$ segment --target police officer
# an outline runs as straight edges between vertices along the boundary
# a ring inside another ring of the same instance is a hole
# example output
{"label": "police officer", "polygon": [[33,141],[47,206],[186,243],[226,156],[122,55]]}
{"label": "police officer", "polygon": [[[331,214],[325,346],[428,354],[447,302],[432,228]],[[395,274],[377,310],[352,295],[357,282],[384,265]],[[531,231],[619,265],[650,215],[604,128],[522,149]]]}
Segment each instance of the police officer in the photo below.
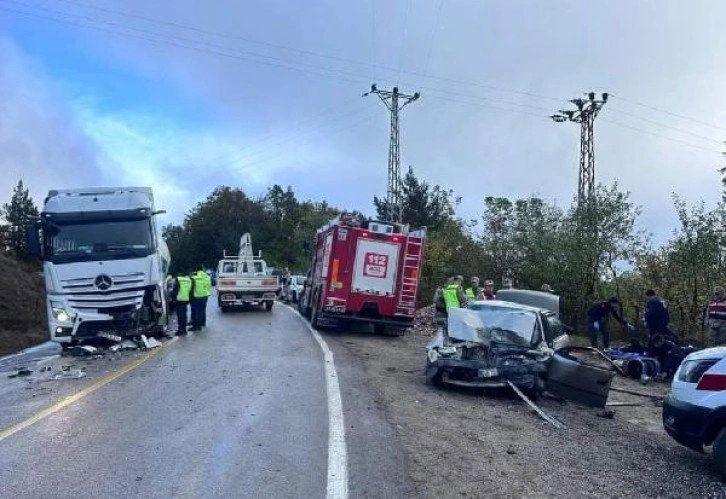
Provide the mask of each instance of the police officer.
{"label": "police officer", "polygon": [[211,284],[211,279],[202,266],[200,266],[197,271],[191,277],[193,284],[191,294],[192,326],[190,330],[197,331],[206,326],[206,309],[208,298],[210,294]]}
{"label": "police officer", "polygon": [[717,346],[726,344],[726,294],[723,288],[719,286],[714,289],[713,295],[707,309],[707,323],[709,330],[709,346]]}
{"label": "police officer", "polygon": [[190,298],[192,284],[192,280],[186,275],[180,272],[174,280],[174,283],[172,291],[172,298],[175,307],[177,318],[177,335],[182,336],[187,334],[187,310]]}
{"label": "police officer", "polygon": [[475,276],[472,277],[470,283],[472,284],[465,291],[466,296],[468,301],[474,301],[479,294],[481,290],[479,286],[479,278]]}
{"label": "police officer", "polygon": [[447,314],[452,308],[459,308],[465,306],[467,302],[466,294],[462,287],[463,277],[459,275],[453,278],[449,284],[441,291]]}

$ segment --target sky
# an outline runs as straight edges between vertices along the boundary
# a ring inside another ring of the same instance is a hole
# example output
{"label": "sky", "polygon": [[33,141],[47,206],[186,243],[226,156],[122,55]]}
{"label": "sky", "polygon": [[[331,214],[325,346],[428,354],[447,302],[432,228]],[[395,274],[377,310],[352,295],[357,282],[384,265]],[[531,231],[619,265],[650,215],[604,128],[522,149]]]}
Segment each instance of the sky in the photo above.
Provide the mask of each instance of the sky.
{"label": "sky", "polygon": [[577,188],[580,130],[576,123],[554,123],[548,115],[573,106],[568,101],[590,91],[611,94],[595,123],[596,180],[608,184],[617,181],[643,209],[639,225],[652,233],[655,243],[667,240],[677,223],[671,194],[713,206],[720,198],[719,170],[726,131],[726,41],[722,27],[726,3],[716,0],[525,1],[521,0],[269,0],[264,2],[165,0],[0,0],[0,202],[6,202],[16,181],[22,178],[38,202],[50,188],[141,185],[153,187],[159,208],[167,209],[165,223],[177,223],[218,184],[240,187],[251,196],[262,195],[271,184],[290,185],[301,199],[326,200],[330,205],[372,213],[372,197],[386,195],[389,113],[376,96],[361,96],[376,81],[379,88],[421,93],[421,98],[400,112],[401,169],[411,166],[420,178],[453,191],[463,199],[457,214],[466,220],[481,216],[484,196],[524,197],[535,194],[564,207],[570,203]]}

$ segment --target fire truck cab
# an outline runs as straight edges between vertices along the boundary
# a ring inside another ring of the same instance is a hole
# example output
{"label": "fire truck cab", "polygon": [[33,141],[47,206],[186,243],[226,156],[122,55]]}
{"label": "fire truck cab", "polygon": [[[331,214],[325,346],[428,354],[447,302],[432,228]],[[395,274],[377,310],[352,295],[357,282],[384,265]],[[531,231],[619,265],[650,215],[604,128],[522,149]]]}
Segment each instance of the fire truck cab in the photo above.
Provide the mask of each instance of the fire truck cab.
{"label": "fire truck cab", "polygon": [[306,280],[298,305],[301,314],[310,318],[312,326],[316,328],[324,323],[354,321],[373,324],[377,334],[401,335],[412,324],[415,311],[419,278],[423,260],[425,229],[410,231],[407,226],[385,222],[358,219],[353,215],[344,213],[317,231],[311,268]]}

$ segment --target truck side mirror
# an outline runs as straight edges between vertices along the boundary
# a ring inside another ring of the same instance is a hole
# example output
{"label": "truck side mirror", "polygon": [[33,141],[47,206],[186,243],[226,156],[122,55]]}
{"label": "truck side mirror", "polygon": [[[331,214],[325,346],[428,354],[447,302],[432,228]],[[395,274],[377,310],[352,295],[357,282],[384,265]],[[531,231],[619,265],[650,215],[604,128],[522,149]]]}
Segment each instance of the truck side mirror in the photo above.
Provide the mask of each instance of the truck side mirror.
{"label": "truck side mirror", "polygon": [[26,241],[27,253],[31,256],[39,258],[42,258],[42,252],[40,231],[41,225],[40,220],[36,220],[26,226]]}

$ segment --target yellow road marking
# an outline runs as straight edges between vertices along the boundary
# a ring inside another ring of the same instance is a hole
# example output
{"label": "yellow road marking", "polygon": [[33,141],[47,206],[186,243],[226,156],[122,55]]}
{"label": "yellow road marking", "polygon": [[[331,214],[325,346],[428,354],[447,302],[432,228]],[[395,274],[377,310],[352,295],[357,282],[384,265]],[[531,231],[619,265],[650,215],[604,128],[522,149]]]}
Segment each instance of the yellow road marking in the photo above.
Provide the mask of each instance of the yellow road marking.
{"label": "yellow road marking", "polygon": [[69,396],[62,400],[18,423],[4,430],[0,431],[0,441],[5,439],[42,420],[70,405],[80,400],[131,371],[137,368],[153,357],[157,355],[165,348],[178,339],[174,337],[163,345],[147,352],[143,356],[111,374],[97,381],[88,387],[73,395]]}

